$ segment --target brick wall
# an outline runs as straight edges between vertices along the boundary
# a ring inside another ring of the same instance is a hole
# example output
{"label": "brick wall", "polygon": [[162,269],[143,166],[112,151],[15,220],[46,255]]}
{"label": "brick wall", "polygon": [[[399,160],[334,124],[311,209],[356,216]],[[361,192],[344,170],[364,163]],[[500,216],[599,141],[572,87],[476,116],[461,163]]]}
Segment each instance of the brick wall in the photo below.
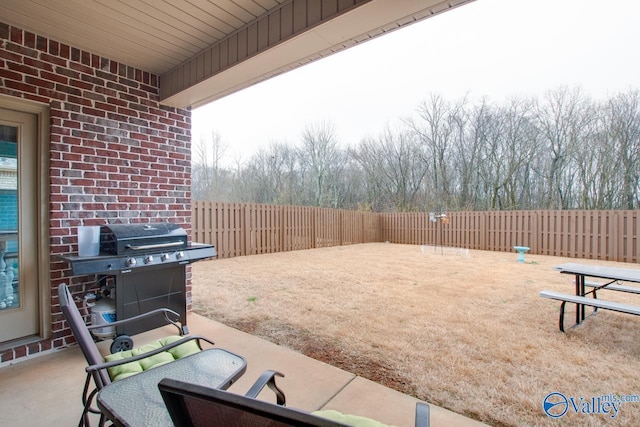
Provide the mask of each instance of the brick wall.
{"label": "brick wall", "polygon": [[[60,282],[70,282],[77,293],[96,278],[69,278],[68,264],[57,261],[56,254],[77,252],[76,229],[77,225],[98,225],[110,222],[146,222],[169,221],[180,224],[190,233],[190,143],[191,111],[162,106],[158,102],[158,76],[8,25],[0,23],[0,93],[50,105],[50,202],[51,308],[52,339],[2,352],[2,362],[45,350],[64,346],[73,341],[70,331],[65,328],[59,310],[55,290]],[[187,296],[190,302],[190,279]]]}

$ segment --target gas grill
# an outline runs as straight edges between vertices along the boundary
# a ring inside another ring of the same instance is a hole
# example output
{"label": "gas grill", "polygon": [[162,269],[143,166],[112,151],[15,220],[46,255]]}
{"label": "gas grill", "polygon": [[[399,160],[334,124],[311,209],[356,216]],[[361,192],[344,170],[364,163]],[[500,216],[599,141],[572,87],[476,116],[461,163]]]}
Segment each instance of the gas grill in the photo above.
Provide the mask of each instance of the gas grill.
{"label": "gas grill", "polygon": [[[61,259],[69,263],[74,276],[99,274],[99,282],[103,283],[109,280],[115,283],[116,319],[126,319],[159,308],[169,308],[180,314],[180,322],[186,326],[186,265],[199,260],[217,256],[215,246],[196,243],[189,244],[186,231],[176,224],[167,223],[126,224],[112,224],[102,226],[100,232],[100,252],[98,256],[82,257],[75,255],[60,255]],[[118,327],[116,333],[131,335],[158,327],[165,324],[163,320],[151,318],[130,326]]]}

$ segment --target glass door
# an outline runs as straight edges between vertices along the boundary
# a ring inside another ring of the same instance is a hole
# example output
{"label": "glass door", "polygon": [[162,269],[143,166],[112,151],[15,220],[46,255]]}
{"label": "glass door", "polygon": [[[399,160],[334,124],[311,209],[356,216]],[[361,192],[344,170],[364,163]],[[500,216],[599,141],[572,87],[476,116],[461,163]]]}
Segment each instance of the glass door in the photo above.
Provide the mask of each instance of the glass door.
{"label": "glass door", "polygon": [[37,271],[38,267],[37,258],[37,188],[38,178],[37,169],[37,117],[32,114],[0,109],[0,325],[0,343],[38,334],[39,317]]}

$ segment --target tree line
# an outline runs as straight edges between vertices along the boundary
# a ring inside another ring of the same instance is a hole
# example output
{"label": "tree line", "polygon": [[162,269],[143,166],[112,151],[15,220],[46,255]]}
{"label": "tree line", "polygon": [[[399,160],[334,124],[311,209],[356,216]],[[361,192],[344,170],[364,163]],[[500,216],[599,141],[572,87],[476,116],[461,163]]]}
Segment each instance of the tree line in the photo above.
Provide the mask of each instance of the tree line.
{"label": "tree line", "polygon": [[376,137],[367,137],[351,148],[342,147],[331,122],[307,124],[297,144],[274,142],[245,161],[230,167],[223,162],[228,146],[216,131],[194,146],[192,173],[192,194],[195,199],[275,204],[304,205],[385,212],[394,211],[435,211],[542,209],[638,209],[640,199],[640,91],[632,90],[615,94],[603,100],[594,100],[577,88],[559,87],[537,98],[514,98],[498,104],[486,98],[472,101],[467,97],[451,101],[433,93],[417,106],[415,116],[401,120],[401,124],[395,127],[388,126]]}

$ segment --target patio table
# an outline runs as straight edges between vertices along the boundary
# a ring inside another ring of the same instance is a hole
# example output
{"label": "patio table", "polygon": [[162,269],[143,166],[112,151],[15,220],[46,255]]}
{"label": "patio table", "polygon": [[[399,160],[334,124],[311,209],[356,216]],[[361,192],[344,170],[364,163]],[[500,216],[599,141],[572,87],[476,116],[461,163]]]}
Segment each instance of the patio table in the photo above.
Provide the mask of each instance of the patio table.
{"label": "patio table", "polygon": [[158,388],[158,383],[165,377],[211,387],[226,389],[246,371],[246,360],[241,356],[220,348],[211,348],[175,361],[109,384],[97,394],[97,403],[104,416],[119,427],[154,426],[173,426],[170,416],[166,408]]}

